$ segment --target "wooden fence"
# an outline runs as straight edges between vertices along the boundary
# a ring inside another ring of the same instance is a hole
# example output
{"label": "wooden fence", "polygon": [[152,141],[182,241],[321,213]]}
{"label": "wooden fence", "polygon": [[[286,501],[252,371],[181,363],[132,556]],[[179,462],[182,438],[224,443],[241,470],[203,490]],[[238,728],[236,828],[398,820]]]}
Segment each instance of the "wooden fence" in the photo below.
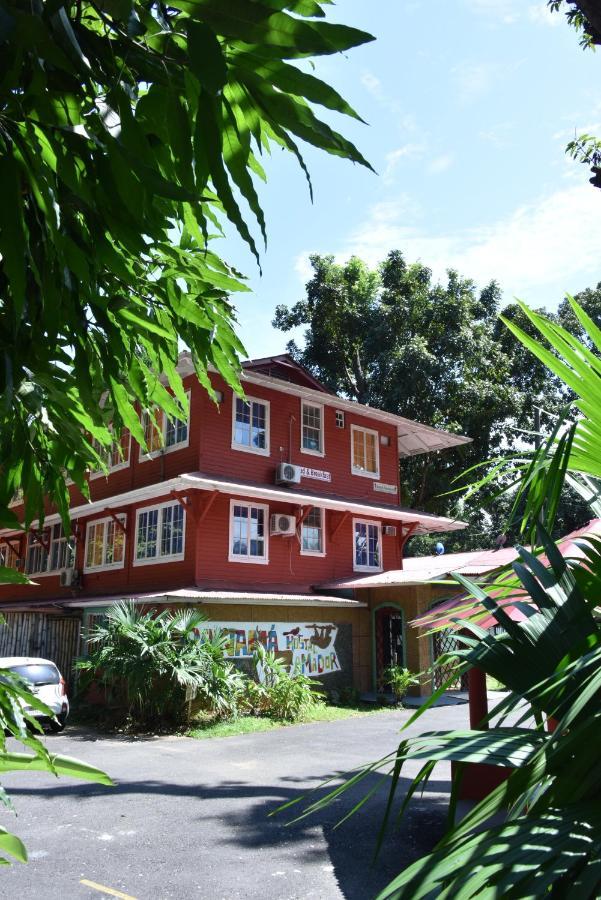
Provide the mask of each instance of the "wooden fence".
{"label": "wooden fence", "polygon": [[79,618],[53,615],[34,612],[3,613],[5,624],[0,625],[0,657],[21,656],[40,657],[54,661],[68,682],[72,681],[72,668],[74,660],[80,651],[80,635],[81,623]]}

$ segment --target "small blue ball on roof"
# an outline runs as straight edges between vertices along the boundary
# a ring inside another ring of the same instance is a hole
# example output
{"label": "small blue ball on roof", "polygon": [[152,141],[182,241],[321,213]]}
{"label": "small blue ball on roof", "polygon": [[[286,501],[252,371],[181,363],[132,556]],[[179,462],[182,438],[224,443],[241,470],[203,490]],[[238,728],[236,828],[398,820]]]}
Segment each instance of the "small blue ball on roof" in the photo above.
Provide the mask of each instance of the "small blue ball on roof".
{"label": "small blue ball on roof", "polygon": [[443,555],[445,551],[445,547],[444,546],[441,542],[437,542],[435,546],[435,554],[438,555]]}

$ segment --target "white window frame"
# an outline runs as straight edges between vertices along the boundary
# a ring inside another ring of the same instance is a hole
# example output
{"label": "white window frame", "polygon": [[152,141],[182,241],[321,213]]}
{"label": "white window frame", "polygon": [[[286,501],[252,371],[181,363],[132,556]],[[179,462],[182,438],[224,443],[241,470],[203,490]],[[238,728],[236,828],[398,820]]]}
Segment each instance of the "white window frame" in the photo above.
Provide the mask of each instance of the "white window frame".
{"label": "white window frame", "polygon": [[[42,543],[36,538],[34,530],[27,533],[25,545],[25,551],[23,573],[28,576],[37,577],[44,576],[49,574],[50,555],[50,550],[46,550]],[[46,564],[44,568],[40,570],[32,571],[29,570],[28,562],[30,550],[32,547],[39,548],[39,553],[46,553]]]}
{"label": "white window frame", "polygon": [[[320,403],[307,400],[301,398],[300,425],[300,451],[304,454],[321,457],[325,457],[325,426],[324,405]],[[304,410],[305,406],[316,408],[320,410],[320,448],[316,450],[304,447],[303,443],[304,429]]]}
{"label": "white window frame", "polygon": [[[229,515],[228,560],[236,563],[265,565],[269,563],[269,530],[270,526],[269,511],[269,506],[265,504],[257,503],[251,501],[231,499]],[[262,509],[264,514],[264,557],[245,555],[237,555],[233,553],[233,530],[234,506],[245,506],[250,510],[251,508]]]}
{"label": "white window frame", "polygon": [[[129,467],[131,462],[131,433],[128,429],[124,429],[128,431],[128,439],[127,444],[128,450],[127,461],[121,460],[113,466],[109,466],[107,472],[100,470],[94,470],[90,472],[90,480],[98,478],[102,476],[106,477],[110,474],[119,470],[124,469]],[[107,449],[100,446],[101,445],[96,446],[96,442],[93,442],[96,450],[101,456]],[[120,441],[115,441],[115,445],[120,445]]]}
{"label": "white window frame", "polygon": [[[170,417],[164,412],[161,427],[162,445],[159,449],[149,452],[144,451],[142,447],[139,448],[139,461],[142,462],[157,458],[161,455],[181,450],[189,446],[191,423],[191,390],[189,389],[185,392],[188,402],[187,435],[185,440],[169,446],[166,445],[166,438],[167,424]],[[144,418],[147,413],[144,410],[140,419],[143,430],[145,430],[144,425]]]}
{"label": "white window frame", "polygon": [[[90,573],[115,570],[124,568],[125,564],[127,549],[127,533],[123,531],[123,556],[122,560],[116,563],[102,564],[98,566],[88,566],[87,562],[89,534],[91,527],[97,525],[104,524],[103,557],[106,555],[106,535],[108,522],[113,523],[117,530],[119,527],[112,517],[109,516],[93,520],[86,523],[86,535],[83,560],[83,573]],[[127,523],[127,515],[123,513],[119,513],[116,518],[126,527]]]}
{"label": "white window frame", "polygon": [[[11,545],[6,542],[2,542],[0,546],[0,565],[4,566],[15,571],[23,572],[25,563],[21,566],[17,566],[17,560],[22,559],[22,557],[18,555]],[[16,534],[11,536],[16,538],[20,535]]]}
{"label": "white window frame", "polygon": [[[70,567],[62,566],[55,568],[51,567],[53,551],[53,548],[55,544],[64,542],[67,547],[70,541],[73,541],[72,549],[73,567],[75,564],[76,549],[74,536],[65,535],[61,521],[50,526],[50,535],[48,559],[48,574],[56,574]],[[58,527],[61,535],[58,539],[53,537],[54,529]]]}
{"label": "white window frame", "polygon": [[[232,419],[231,448],[238,451],[265,456],[270,456],[270,401],[257,397],[247,396],[244,398],[239,398],[234,392],[232,395]],[[265,426],[266,448],[257,448],[250,445],[240,444],[235,441],[236,423],[236,408],[238,398],[251,405],[251,433],[252,431],[252,403],[259,403],[265,407]]]}
{"label": "white window frame", "polygon": [[[383,552],[382,529],[381,522],[362,518],[353,518],[352,538],[353,570],[357,572],[369,572],[373,573],[383,571]],[[377,527],[378,531],[378,541],[380,566],[359,565],[356,561],[356,526],[360,524]]]}
{"label": "white window frame", "polygon": [[302,522],[300,528],[300,554],[304,556],[321,557],[326,557],[326,510],[322,507],[314,507],[312,511],[319,510],[321,517],[322,547],[321,551],[304,550],[303,545],[303,529],[305,521]]}
{"label": "white window frame", "polygon": [[[351,441],[350,440],[351,470],[352,474],[377,480],[380,480],[380,463],[379,440],[379,435],[378,431],[361,426],[353,424],[350,429]],[[364,434],[371,434],[375,436],[376,464],[376,472],[374,473],[363,470],[359,468],[355,467],[354,452],[354,434],[358,431]]]}
{"label": "white window frame", "polygon": [[137,508],[135,512],[135,522],[136,520],[134,551],[132,565],[136,567],[150,565],[180,561],[184,560],[185,556],[186,520],[186,509],[182,507],[183,511],[182,532],[182,549],[180,553],[161,556],[159,555],[153,558],[146,557],[138,559],[137,555],[138,547],[138,538],[140,514],[151,512],[155,510],[159,511],[157,527],[157,549],[161,541],[161,534],[163,522],[163,515],[162,510],[168,507],[177,506],[181,506],[178,501],[172,501],[174,500]]}

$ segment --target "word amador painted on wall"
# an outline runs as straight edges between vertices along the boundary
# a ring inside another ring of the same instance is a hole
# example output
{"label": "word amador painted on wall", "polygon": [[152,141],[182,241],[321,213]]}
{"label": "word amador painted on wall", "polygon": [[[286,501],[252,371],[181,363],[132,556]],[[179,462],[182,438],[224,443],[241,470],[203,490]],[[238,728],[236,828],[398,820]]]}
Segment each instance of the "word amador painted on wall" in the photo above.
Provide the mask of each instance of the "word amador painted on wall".
{"label": "word amador painted on wall", "polygon": [[315,623],[309,624],[290,622],[278,622],[267,624],[261,623],[231,622],[211,622],[204,630],[211,636],[217,630],[227,635],[226,655],[230,658],[239,659],[251,657],[257,643],[261,644],[269,651],[273,651],[288,668],[291,674],[303,674],[307,676],[321,676],[342,670],[335,648],[338,627],[331,623]]}

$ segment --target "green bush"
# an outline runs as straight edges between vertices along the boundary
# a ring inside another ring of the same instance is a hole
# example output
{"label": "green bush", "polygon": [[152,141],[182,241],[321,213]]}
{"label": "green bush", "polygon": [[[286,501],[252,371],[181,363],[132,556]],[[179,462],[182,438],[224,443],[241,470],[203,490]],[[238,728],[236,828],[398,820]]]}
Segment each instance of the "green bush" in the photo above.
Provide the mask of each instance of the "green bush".
{"label": "green bush", "polygon": [[303,719],[317,706],[322,705],[324,695],[314,688],[320,683],[302,674],[290,674],[284,665],[273,652],[267,651],[262,645],[258,645],[253,654],[253,665],[257,680],[249,682],[246,686],[245,699],[249,713],[266,716],[281,720],[295,722]]}
{"label": "green bush", "polygon": [[209,638],[201,635],[206,621],[204,614],[193,610],[141,610],[132,603],[123,601],[108,609],[103,621],[84,634],[89,654],[76,662],[76,668],[88,675],[87,683],[94,680],[102,685],[107,701],[123,710],[136,725],[151,727],[160,722],[185,722],[189,717],[192,702],[197,695],[212,710],[229,711],[235,707],[235,698],[240,689],[240,675],[225,659],[223,638],[219,635]]}
{"label": "green bush", "polygon": [[384,684],[389,686],[398,704],[402,704],[403,699],[406,695],[410,687],[419,683],[419,677],[411,673],[409,669],[397,665],[393,665],[386,668],[383,673],[383,680]]}

